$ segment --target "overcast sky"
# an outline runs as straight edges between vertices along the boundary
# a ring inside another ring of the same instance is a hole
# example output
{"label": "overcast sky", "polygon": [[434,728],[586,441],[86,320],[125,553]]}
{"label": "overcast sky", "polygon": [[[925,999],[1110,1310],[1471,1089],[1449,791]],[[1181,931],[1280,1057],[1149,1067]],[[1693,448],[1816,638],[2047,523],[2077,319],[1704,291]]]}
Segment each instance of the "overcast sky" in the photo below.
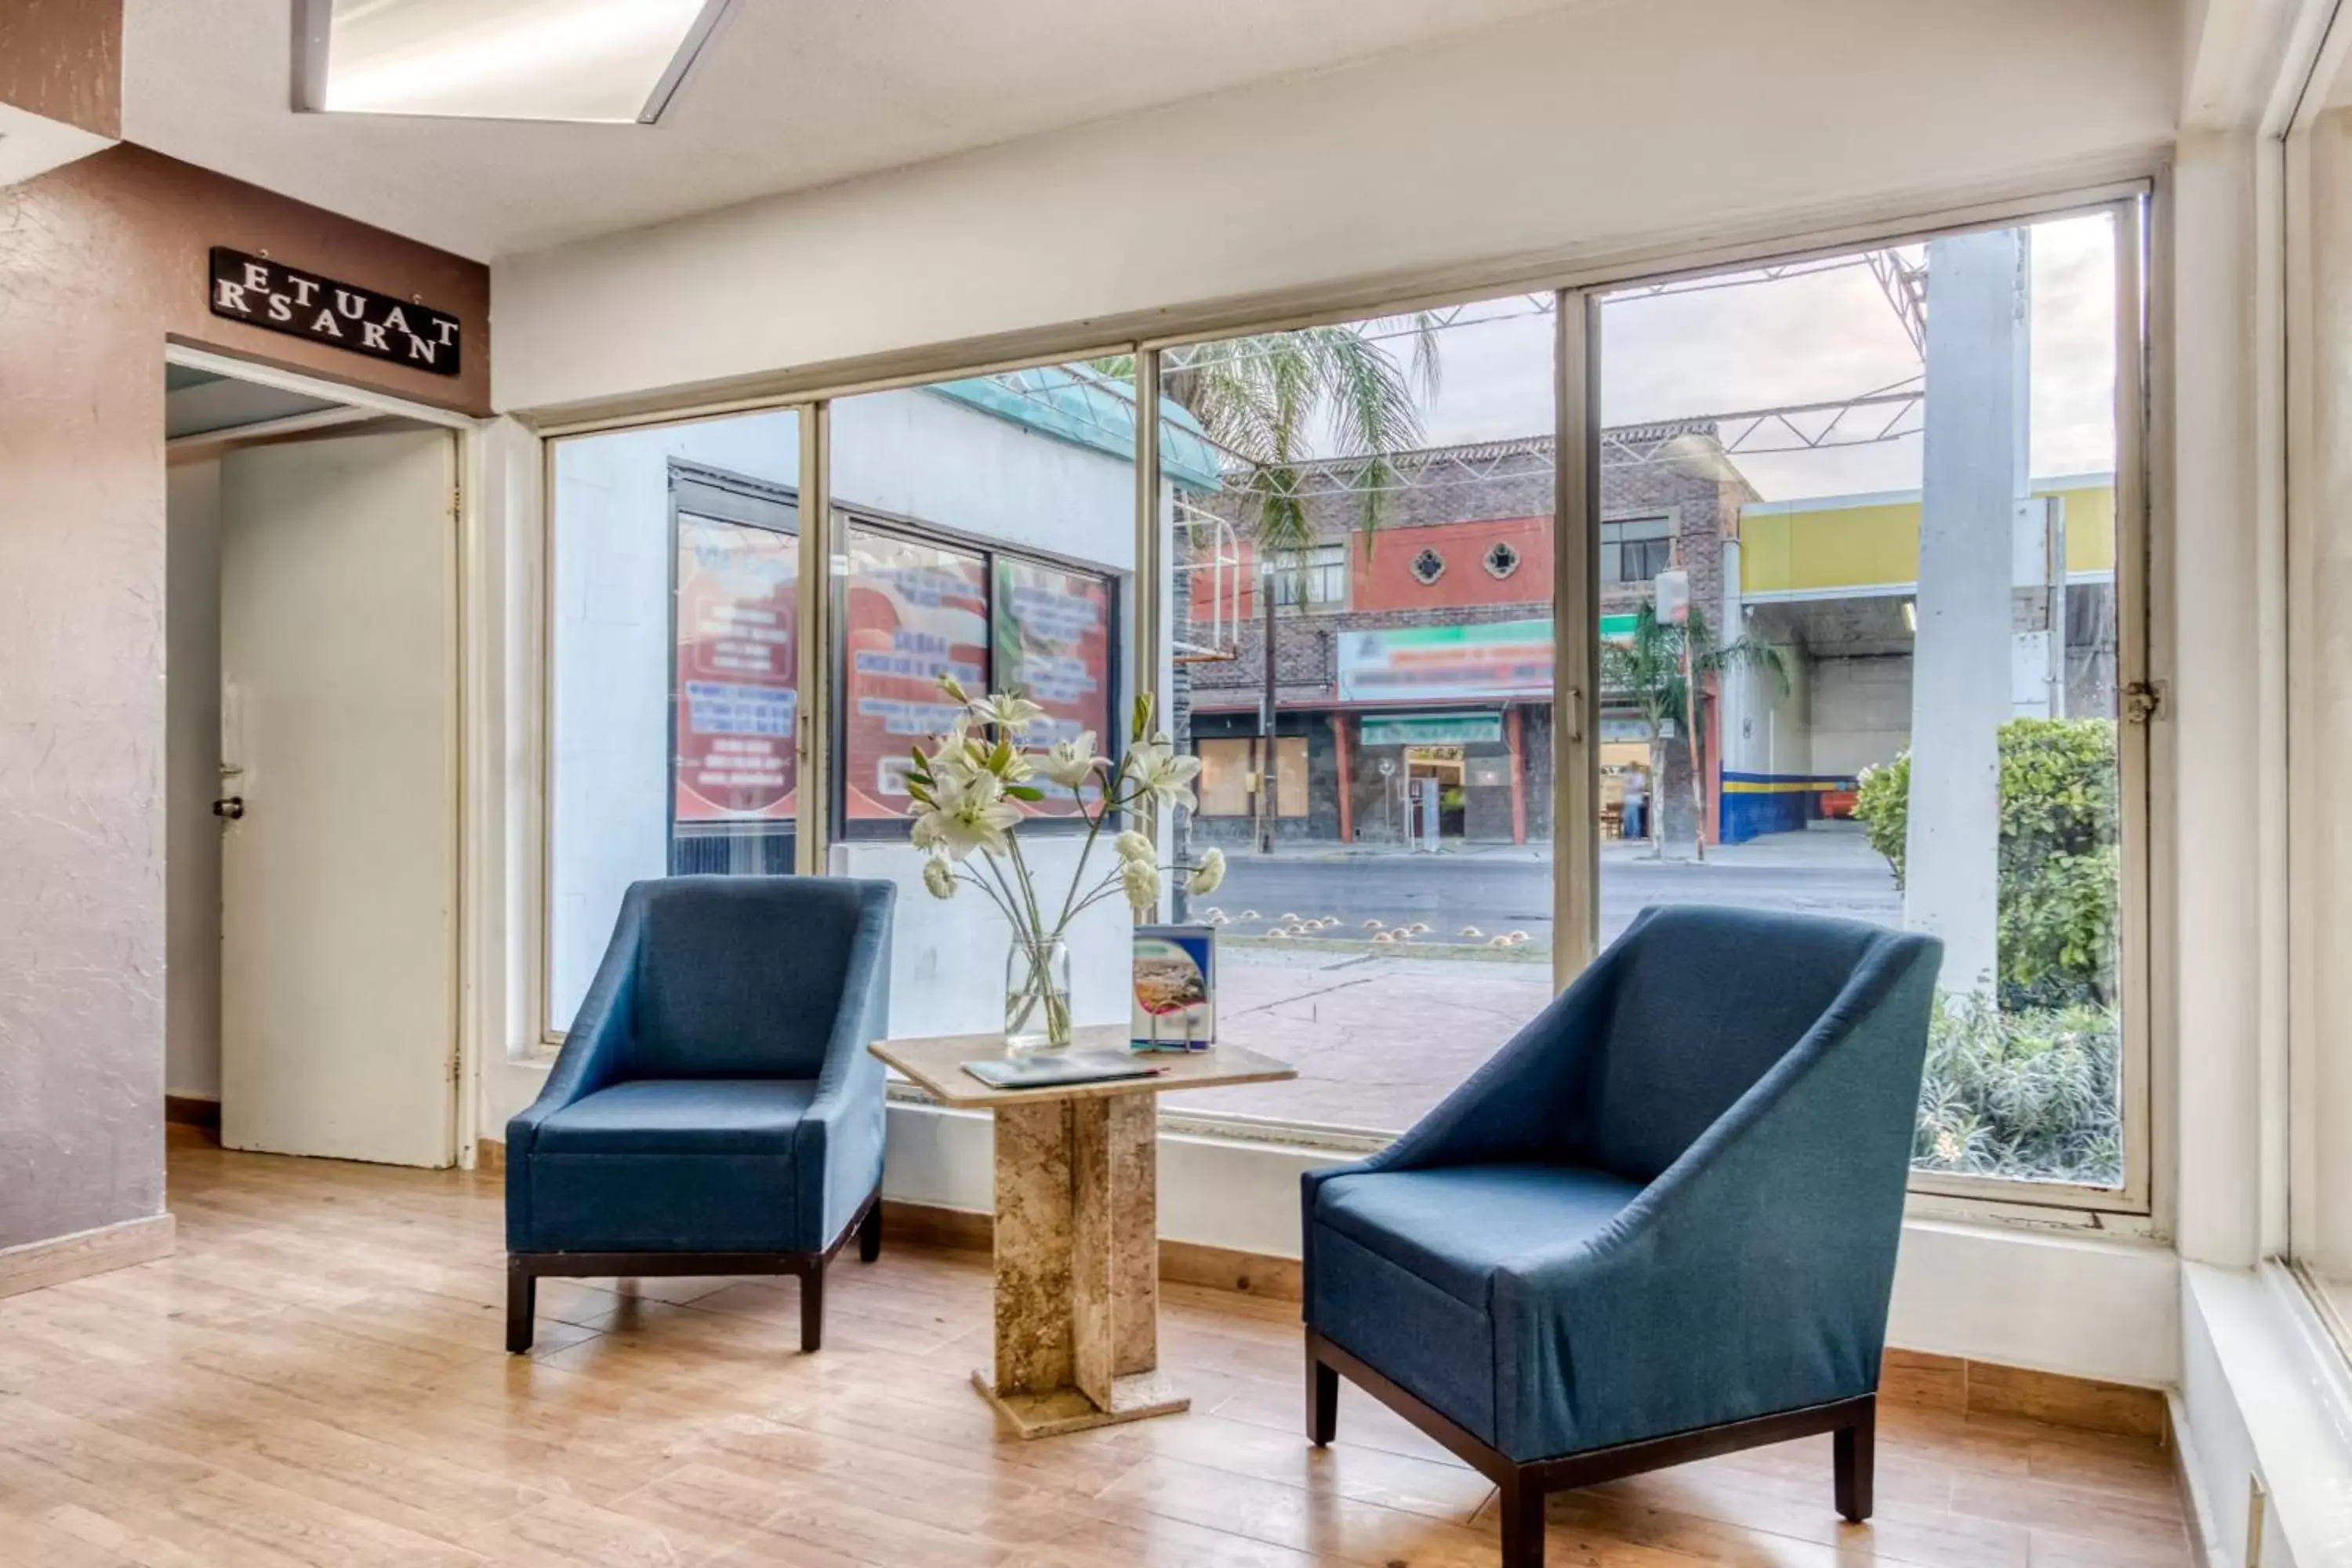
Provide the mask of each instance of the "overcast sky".
{"label": "overcast sky", "polygon": [[[1859,264],[1764,281],[1664,295],[1622,294],[1604,305],[1602,420],[1611,426],[1850,398],[1920,376],[1921,361],[1871,269]],[[2039,478],[2113,468],[2113,221],[2104,214],[2032,226],[2032,473]],[[1442,332],[1441,389],[1423,413],[1429,444],[1448,445],[1550,432],[1552,414],[1552,317],[1523,296],[1467,308]],[[1815,452],[1740,455],[1734,460],[1767,500],[1916,488],[1922,443],[1916,432],[1905,438]],[[1859,431],[1866,416],[1852,416],[1844,428]],[[1816,431],[1828,416],[1813,415],[1805,427]]]}

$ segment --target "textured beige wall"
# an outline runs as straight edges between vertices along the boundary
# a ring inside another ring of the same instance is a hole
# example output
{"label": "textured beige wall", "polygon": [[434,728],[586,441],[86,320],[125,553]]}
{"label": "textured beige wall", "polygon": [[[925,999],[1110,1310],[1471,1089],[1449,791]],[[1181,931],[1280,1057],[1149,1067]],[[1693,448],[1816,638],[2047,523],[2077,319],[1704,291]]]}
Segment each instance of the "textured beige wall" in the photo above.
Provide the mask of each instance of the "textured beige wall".
{"label": "textured beige wall", "polygon": [[[487,390],[487,272],[476,265],[127,145],[0,192],[0,1247],[156,1214],[163,1206],[162,1117],[165,1058],[165,502],[163,360],[167,336],[479,413]],[[205,254],[213,243],[268,255],[331,278],[422,300],[464,321],[467,374],[435,378],[208,316]]]}
{"label": "textured beige wall", "polygon": [[122,0],[6,0],[0,4],[0,102],[109,138],[121,134]]}

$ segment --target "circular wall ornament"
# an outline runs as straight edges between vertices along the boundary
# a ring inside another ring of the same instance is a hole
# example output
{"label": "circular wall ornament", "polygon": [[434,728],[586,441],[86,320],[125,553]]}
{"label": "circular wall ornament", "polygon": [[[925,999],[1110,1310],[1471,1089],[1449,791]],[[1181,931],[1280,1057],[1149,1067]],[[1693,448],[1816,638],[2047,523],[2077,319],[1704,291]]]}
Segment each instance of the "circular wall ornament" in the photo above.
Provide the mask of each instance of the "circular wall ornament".
{"label": "circular wall ornament", "polygon": [[1411,561],[1410,569],[1417,581],[1425,586],[1434,584],[1444,574],[1446,563],[1443,555],[1433,547],[1424,547]]}
{"label": "circular wall ornament", "polygon": [[1492,544],[1483,557],[1483,564],[1489,574],[1498,580],[1507,578],[1517,570],[1521,563],[1521,553],[1507,541],[1498,540]]}

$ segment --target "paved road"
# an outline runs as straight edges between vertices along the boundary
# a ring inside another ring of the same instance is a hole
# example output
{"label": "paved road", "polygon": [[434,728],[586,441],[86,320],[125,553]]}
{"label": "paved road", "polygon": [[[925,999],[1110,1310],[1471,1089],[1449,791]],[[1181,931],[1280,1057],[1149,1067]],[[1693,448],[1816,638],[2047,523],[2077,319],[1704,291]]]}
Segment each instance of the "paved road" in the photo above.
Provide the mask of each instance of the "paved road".
{"label": "paved road", "polygon": [[[1523,930],[1533,947],[1549,945],[1551,922],[1550,865],[1523,852],[1444,854],[1285,852],[1269,859],[1229,851],[1227,881],[1213,896],[1193,900],[1193,917],[1211,908],[1223,910],[1234,934],[1260,934],[1287,914],[1309,920],[1337,915],[1343,923],[1322,933],[1329,937],[1361,937],[1368,918],[1395,926],[1420,921],[1433,928],[1424,942],[1450,941],[1466,925],[1487,936]],[[1708,902],[1831,914],[1898,924],[1902,899],[1883,862],[1845,835],[1788,836],[1711,853],[1709,861],[1649,860],[1636,846],[1603,849],[1601,941],[1612,940],[1643,906],[1660,902]],[[1261,917],[1254,922],[1239,918],[1253,910]]]}

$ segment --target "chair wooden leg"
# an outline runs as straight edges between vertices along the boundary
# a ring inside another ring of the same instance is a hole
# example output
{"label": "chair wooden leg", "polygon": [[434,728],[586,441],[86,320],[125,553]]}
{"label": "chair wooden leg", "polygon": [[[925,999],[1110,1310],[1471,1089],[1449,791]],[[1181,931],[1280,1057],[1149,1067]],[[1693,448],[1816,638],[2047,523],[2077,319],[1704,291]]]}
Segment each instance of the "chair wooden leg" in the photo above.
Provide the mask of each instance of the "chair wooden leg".
{"label": "chair wooden leg", "polygon": [[823,1328],[824,1263],[820,1259],[810,1266],[801,1278],[802,1334],[802,1352],[812,1354],[820,1349]]}
{"label": "chair wooden leg", "polygon": [[1523,1469],[1501,1481],[1497,1504],[1501,1536],[1501,1568],[1543,1568],[1545,1558],[1545,1494],[1540,1485]]}
{"label": "chair wooden leg", "polygon": [[509,1255],[506,1348],[509,1352],[518,1354],[528,1352],[534,1342],[535,1277],[529,1272],[522,1257]]}
{"label": "chair wooden leg", "polygon": [[1307,1429],[1310,1441],[1316,1447],[1328,1446],[1335,1436],[1339,1374],[1337,1369],[1323,1363],[1310,1352],[1307,1358]]}
{"label": "chair wooden leg", "polygon": [[864,1263],[871,1264],[879,1258],[882,1244],[883,1216],[878,1197],[870,1206],[859,1226],[857,1237],[859,1259]]}
{"label": "chair wooden leg", "polygon": [[1835,1507],[1845,1519],[1858,1523],[1870,1518],[1874,1509],[1874,1407],[1855,1426],[1837,1429],[1834,1435]]}

